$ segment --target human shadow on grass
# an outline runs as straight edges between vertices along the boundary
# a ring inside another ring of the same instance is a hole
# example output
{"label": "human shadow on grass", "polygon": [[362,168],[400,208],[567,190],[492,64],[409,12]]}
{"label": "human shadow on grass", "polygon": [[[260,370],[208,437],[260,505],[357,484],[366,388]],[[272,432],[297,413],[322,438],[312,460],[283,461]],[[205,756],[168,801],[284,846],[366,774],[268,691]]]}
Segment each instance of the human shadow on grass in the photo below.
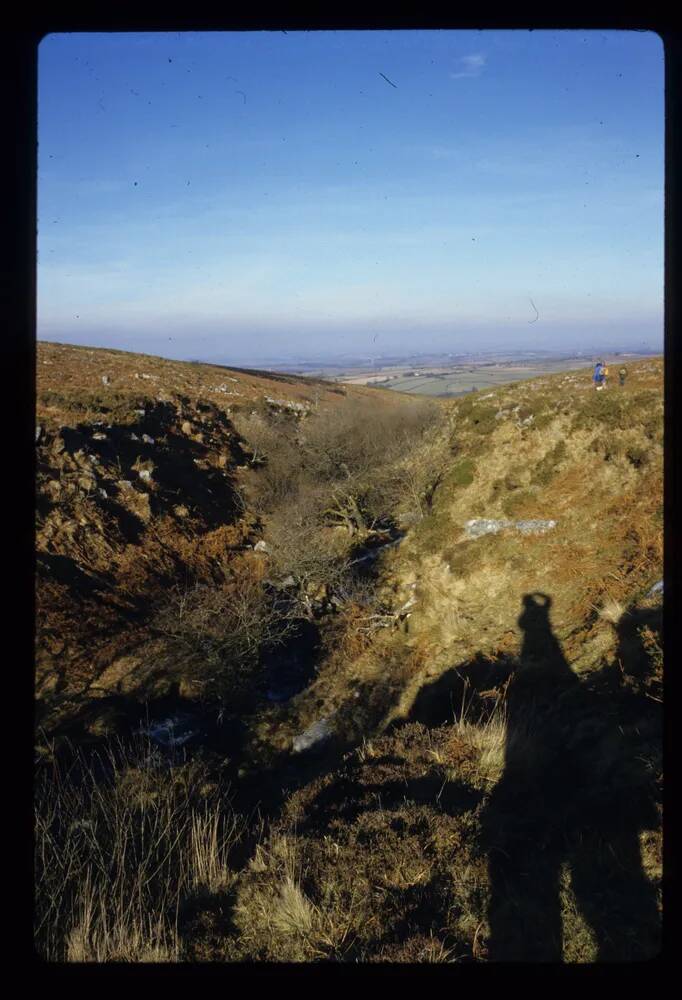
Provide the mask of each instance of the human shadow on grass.
{"label": "human shadow on grass", "polygon": [[495,961],[563,961],[566,929],[562,926],[561,885],[562,867],[569,865],[575,902],[594,939],[597,961],[642,960],[656,956],[659,946],[659,920],[655,893],[641,866],[639,832],[659,826],[651,773],[637,757],[636,741],[621,725],[622,698],[617,692],[582,682],[571,669],[552,630],[549,615],[551,600],[546,594],[525,594],[519,624],[524,634],[518,665],[511,676],[506,699],[506,740],[503,776],[494,788],[482,817],[483,840],[488,853],[490,886],[488,959]]}

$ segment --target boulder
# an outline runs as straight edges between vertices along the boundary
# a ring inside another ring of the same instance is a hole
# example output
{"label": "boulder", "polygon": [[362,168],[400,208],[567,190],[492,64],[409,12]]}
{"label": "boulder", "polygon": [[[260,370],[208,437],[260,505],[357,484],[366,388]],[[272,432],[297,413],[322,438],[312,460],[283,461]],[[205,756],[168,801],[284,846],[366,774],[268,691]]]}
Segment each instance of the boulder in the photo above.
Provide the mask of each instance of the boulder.
{"label": "boulder", "polygon": [[299,753],[314,748],[318,748],[328,741],[333,735],[333,729],[331,723],[331,716],[327,716],[322,718],[311,725],[305,731],[294,738],[292,746],[294,753]]}
{"label": "boulder", "polygon": [[464,527],[468,538],[477,538],[490,533],[497,533],[502,530],[512,528],[523,534],[541,534],[556,527],[557,522],[553,520],[543,520],[539,519],[521,520],[515,522],[505,519],[476,518],[467,521]]}

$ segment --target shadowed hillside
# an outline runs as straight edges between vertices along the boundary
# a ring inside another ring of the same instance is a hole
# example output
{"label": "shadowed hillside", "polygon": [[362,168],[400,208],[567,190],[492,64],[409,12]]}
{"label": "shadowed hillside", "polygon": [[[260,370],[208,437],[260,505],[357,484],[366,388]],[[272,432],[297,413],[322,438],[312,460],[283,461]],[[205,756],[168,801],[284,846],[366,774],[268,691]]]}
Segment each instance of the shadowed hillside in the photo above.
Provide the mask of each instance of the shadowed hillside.
{"label": "shadowed hillside", "polygon": [[662,574],[662,362],[652,358],[629,365],[626,383],[595,393],[588,370],[544,377],[451,401],[435,402],[304,379],[42,343],[38,352],[37,471],[37,938],[40,954],[73,960],[632,961],[656,955],[660,936],[661,804]]}

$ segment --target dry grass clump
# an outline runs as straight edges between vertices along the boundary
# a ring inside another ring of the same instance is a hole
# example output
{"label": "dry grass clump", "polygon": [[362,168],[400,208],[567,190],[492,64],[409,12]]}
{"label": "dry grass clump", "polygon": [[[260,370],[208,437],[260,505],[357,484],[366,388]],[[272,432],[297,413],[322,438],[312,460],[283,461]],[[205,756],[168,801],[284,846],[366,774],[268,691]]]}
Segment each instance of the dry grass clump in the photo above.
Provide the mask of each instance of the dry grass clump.
{"label": "dry grass clump", "polygon": [[67,763],[55,761],[39,770],[35,792],[35,935],[37,950],[46,960],[89,962],[112,961],[177,961],[183,956],[179,922],[183,905],[194,897],[224,892],[234,879],[229,855],[246,830],[242,819],[221,801],[220,788],[207,783],[199,765],[186,765],[171,772],[156,755],[139,746],[130,749],[119,745],[89,760],[80,752]]}
{"label": "dry grass clump", "polygon": [[608,596],[602,606],[598,610],[599,617],[613,625],[617,624],[623,616],[625,610],[622,604],[618,601]]}
{"label": "dry grass clump", "polygon": [[274,832],[266,844],[259,845],[250,864],[250,872],[242,878],[234,911],[234,920],[239,932],[239,948],[242,955],[272,961],[311,961],[327,959],[343,960],[357,932],[355,899],[352,895],[345,906],[323,894],[316,904],[302,887],[305,871],[302,855],[304,844],[293,832],[292,836]]}

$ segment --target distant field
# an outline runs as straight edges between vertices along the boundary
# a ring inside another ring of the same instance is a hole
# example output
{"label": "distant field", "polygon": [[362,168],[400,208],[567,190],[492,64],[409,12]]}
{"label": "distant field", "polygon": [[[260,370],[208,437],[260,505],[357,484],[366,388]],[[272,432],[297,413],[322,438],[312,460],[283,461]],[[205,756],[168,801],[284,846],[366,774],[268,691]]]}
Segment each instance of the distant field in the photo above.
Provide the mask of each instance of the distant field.
{"label": "distant field", "polygon": [[402,392],[431,396],[449,397],[462,395],[474,389],[492,388],[505,384],[532,378],[539,375],[584,368],[586,380],[591,376],[592,366],[584,357],[554,361],[545,361],[520,365],[506,364],[488,364],[457,366],[442,369],[430,367],[422,369],[411,367],[407,369],[357,370],[334,374],[335,381],[356,385],[370,385]]}

